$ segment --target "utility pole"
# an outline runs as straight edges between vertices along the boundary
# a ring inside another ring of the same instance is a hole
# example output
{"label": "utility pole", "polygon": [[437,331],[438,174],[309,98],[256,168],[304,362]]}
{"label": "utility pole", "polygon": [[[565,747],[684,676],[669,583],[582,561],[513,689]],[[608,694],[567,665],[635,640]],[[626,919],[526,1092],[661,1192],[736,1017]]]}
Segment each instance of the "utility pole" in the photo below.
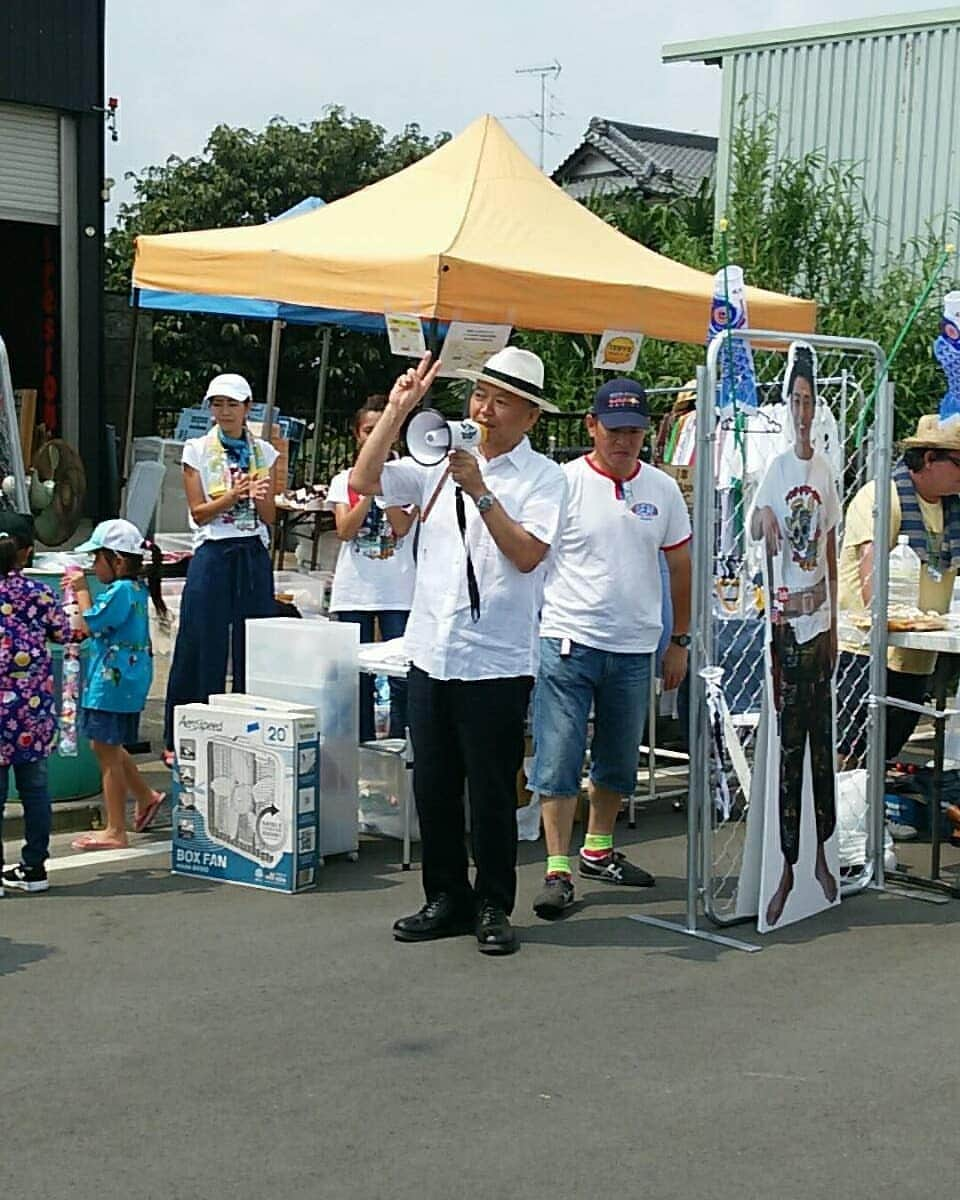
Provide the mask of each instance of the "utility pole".
{"label": "utility pole", "polygon": [[[557,79],[561,72],[561,64],[555,59],[551,65],[535,66],[515,69],[515,73],[520,74],[539,76],[540,82],[540,109],[534,113],[514,114],[503,119],[525,119],[533,121],[539,132],[539,168],[543,171],[545,155],[545,135],[553,131],[547,127],[550,119],[564,114],[553,110],[552,106],[548,109],[547,100],[548,94],[546,85],[547,77]],[[551,95],[551,102],[556,98]]]}

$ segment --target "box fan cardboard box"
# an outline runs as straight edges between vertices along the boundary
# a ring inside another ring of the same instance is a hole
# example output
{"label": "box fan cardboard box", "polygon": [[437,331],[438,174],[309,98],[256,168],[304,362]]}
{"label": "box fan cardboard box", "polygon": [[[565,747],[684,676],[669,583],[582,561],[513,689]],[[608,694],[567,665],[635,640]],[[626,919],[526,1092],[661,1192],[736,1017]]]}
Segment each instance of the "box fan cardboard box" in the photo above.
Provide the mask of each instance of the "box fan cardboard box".
{"label": "box fan cardboard box", "polygon": [[307,710],[257,709],[254,697],[249,706],[230,708],[201,703],[179,706],[175,711],[176,780],[173,814],[172,868],[174,872],[291,893],[316,886],[318,859],[318,775],[319,753],[315,714]]}

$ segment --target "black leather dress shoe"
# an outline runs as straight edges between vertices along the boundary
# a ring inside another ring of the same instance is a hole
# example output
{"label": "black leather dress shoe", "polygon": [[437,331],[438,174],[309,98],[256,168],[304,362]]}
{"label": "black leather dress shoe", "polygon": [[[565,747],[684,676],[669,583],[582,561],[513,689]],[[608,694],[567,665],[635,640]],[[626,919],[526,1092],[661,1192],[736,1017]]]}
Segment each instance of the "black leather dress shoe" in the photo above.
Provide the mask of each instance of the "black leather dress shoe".
{"label": "black leather dress shoe", "polygon": [[476,920],[476,934],[479,952],[490,954],[503,955],[515,953],[519,947],[519,940],[504,910],[488,904],[482,904]]}
{"label": "black leather dress shoe", "polygon": [[398,919],[393,925],[393,933],[396,940],[411,942],[425,941],[468,934],[474,930],[474,917],[447,894],[441,894],[425,904],[417,913]]}

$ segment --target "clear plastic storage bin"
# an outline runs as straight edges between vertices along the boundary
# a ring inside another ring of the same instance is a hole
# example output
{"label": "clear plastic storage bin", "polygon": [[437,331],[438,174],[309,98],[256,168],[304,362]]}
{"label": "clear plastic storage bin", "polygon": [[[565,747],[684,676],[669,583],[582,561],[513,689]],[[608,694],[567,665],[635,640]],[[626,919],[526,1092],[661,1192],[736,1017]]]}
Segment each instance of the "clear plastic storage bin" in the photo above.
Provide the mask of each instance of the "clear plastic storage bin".
{"label": "clear plastic storage bin", "polygon": [[359,626],[346,623],[266,618],[246,621],[246,688],[252,694],[307,705],[315,709],[320,740],[321,854],[351,853],[357,849],[358,709],[358,664]]}

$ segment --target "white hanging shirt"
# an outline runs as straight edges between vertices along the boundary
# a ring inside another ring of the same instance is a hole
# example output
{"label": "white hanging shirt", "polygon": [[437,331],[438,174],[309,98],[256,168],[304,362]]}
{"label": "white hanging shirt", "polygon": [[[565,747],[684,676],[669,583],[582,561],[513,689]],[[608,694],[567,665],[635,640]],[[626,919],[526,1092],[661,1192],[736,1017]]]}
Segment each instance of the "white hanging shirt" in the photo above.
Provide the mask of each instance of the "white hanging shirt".
{"label": "white hanging shirt", "polygon": [[659,551],[677,549],[692,537],[688,511],[677,483],[663,471],[643,463],[629,480],[620,481],[604,473],[585,456],[563,466],[569,487],[566,519],[551,557],[541,622],[541,637],[569,638],[583,646],[621,653],[651,653],[657,649],[662,631]]}
{"label": "white hanging shirt", "polygon": [[[413,555],[414,527],[401,539],[395,535],[386,513],[386,507],[380,499],[375,498],[360,529],[353,539],[341,543],[332,587],[330,608],[332,612],[353,611],[406,611],[410,609],[414,592],[416,565]],[[326,507],[333,510],[337,503],[351,504],[349,489],[349,469],[335,475],[329,486]]]}
{"label": "white hanging shirt", "polygon": [[[532,572],[520,572],[497,547],[471,497],[463,495],[467,538],[479,592],[480,617],[473,622],[467,586],[466,555],[456,516],[454,483],[447,479],[427,520],[421,522],[415,592],[405,635],[406,650],[413,664],[435,679],[475,680],[536,675],[538,663],[538,627],[543,584],[550,552]],[[509,516],[548,547],[555,542],[564,510],[566,480],[559,465],[533,450],[525,436],[513,450],[490,460],[477,456],[484,483]],[[447,461],[426,468],[409,457],[386,463],[381,473],[384,505],[418,505],[422,514],[446,469]]]}
{"label": "white hanging shirt", "polygon": [[[836,481],[828,460],[816,452],[809,460],[800,459],[792,448],[773,459],[758,488],[753,510],[770,506],[778,520],[781,534],[780,568],[782,585],[792,592],[809,590],[827,577],[826,541],[828,533],[836,527],[841,515]],[[798,643],[803,644],[831,627],[830,598],[828,594],[823,604],[816,612],[788,618]],[[748,530],[752,524],[752,511],[748,519]]]}
{"label": "white hanging shirt", "polygon": [[[774,458],[792,447],[795,437],[787,403],[781,401],[763,405],[757,410],[742,410],[743,455],[739,450],[732,416],[726,412],[718,424],[716,470],[718,490],[729,489],[735,481],[756,480],[765,472]],[[839,478],[843,468],[843,449],[835,416],[826,403],[817,403],[811,438],[815,452],[822,454]]]}

